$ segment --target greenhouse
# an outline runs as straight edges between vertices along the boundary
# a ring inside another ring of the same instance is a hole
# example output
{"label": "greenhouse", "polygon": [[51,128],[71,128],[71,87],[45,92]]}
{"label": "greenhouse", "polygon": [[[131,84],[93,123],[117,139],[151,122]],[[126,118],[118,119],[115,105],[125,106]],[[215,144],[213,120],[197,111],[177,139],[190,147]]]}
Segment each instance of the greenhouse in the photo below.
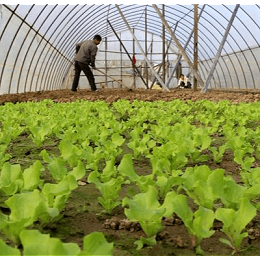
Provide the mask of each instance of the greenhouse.
{"label": "greenhouse", "polygon": [[260,5],[255,4],[82,4],[0,4],[0,256],[234,256],[260,256],[260,40]]}
{"label": "greenhouse", "polygon": [[[133,87],[150,89],[155,81],[167,89],[176,87],[176,67],[180,62],[184,74],[190,74],[192,78],[199,78],[199,87],[206,89],[257,89],[260,81],[259,48],[260,26],[259,15],[260,9],[258,5],[242,5],[230,6],[205,4],[196,6],[168,5],[66,5],[1,5],[0,39],[1,43],[0,86],[0,93],[21,93],[31,91],[63,89],[70,87],[73,75],[73,59],[76,44],[86,39],[92,39],[95,34],[100,34],[102,39],[96,59],[96,65],[101,71],[95,72],[98,85],[103,84],[107,87]],[[87,87],[88,83],[82,76],[82,88]],[[134,71],[132,67],[133,54],[136,60]],[[135,73],[138,77],[134,80]]]}

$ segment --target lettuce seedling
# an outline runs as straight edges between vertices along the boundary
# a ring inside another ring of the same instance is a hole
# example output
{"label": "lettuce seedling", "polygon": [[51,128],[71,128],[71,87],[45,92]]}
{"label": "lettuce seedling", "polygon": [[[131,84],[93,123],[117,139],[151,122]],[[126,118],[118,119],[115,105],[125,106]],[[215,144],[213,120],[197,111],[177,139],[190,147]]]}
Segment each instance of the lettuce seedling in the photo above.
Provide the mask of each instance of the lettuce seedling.
{"label": "lettuce seedling", "polygon": [[110,180],[106,182],[100,182],[99,178],[99,174],[97,171],[93,171],[89,176],[88,178],[88,182],[90,183],[94,183],[96,188],[101,192],[102,197],[98,197],[98,200],[108,214],[110,214],[114,208],[121,204],[121,200],[119,200],[119,193],[121,190],[121,186],[124,182],[124,178],[121,176],[116,177],[118,178],[110,178]]}
{"label": "lettuce seedling", "polygon": [[57,184],[47,183],[43,186],[42,193],[46,200],[47,200],[49,208],[57,208],[59,211],[64,208],[66,202],[70,195],[72,190],[76,189],[78,186],[76,178],[72,175],[71,174],[66,176],[58,183]]}
{"label": "lettuce seedling", "polygon": [[12,195],[19,191],[22,187],[23,186],[23,182],[21,172],[21,168],[20,164],[16,164],[12,165],[8,162],[5,162],[3,166],[1,171],[0,180],[0,191],[4,192],[6,196],[7,195]]}
{"label": "lettuce seedling", "polygon": [[142,248],[144,243],[148,243],[150,245],[155,245],[156,243],[155,237],[163,228],[161,221],[166,209],[161,207],[161,206],[157,199],[158,193],[157,189],[153,186],[149,186],[147,192],[135,195],[133,199],[124,198],[122,202],[122,206],[124,207],[128,204],[129,208],[125,208],[125,214],[130,221],[138,221],[148,238],[139,240],[136,244],[138,245],[138,249]]}
{"label": "lettuce seedling", "polygon": [[78,146],[73,144],[72,141],[71,141],[67,139],[64,139],[60,141],[59,148],[62,158],[69,163],[70,166],[73,167],[77,166],[78,161],[81,157],[82,151],[83,149]]}
{"label": "lettuce seedling", "polygon": [[38,187],[42,187],[44,181],[40,179],[41,172],[44,168],[42,164],[39,160],[36,160],[33,164],[33,165],[26,169],[24,171],[22,176],[23,180],[23,186],[22,191],[31,191]]}
{"label": "lettuce seedling", "polygon": [[14,195],[4,202],[10,208],[11,212],[8,218],[5,222],[6,224],[3,229],[6,235],[11,239],[16,242],[18,242],[20,232],[25,228],[33,224],[36,220],[40,219],[44,221],[47,221],[53,217],[57,216],[58,212],[55,212],[49,209],[48,205],[45,199],[38,189],[33,191]]}
{"label": "lettuce seedling", "polygon": [[36,124],[34,125],[29,125],[29,129],[31,133],[31,135],[30,136],[37,147],[41,147],[44,141],[46,136],[52,133],[52,128],[51,130],[50,125],[46,125],[44,124],[41,126],[37,126]]}
{"label": "lettuce seedling", "polygon": [[212,209],[214,204],[214,199],[215,199],[213,195],[212,188],[207,182],[210,175],[213,173],[208,166],[204,165],[202,166],[197,166],[193,168],[190,167],[186,169],[185,173],[182,176],[183,180],[183,184],[179,189],[183,188],[192,199],[199,205]]}
{"label": "lettuce seedling", "polygon": [[155,184],[155,185],[159,187],[159,197],[161,198],[165,198],[166,194],[171,190],[176,180],[176,177],[170,176],[156,176],[157,180]]}
{"label": "lettuce seedling", "polygon": [[223,156],[227,148],[227,145],[225,144],[217,148],[213,146],[212,146],[208,148],[212,153],[213,157],[213,161],[218,164],[222,161]]}
{"label": "lettuce seedling", "polygon": [[218,208],[215,213],[215,218],[223,222],[222,232],[226,234],[229,240],[221,238],[220,241],[230,246],[234,251],[232,253],[239,252],[241,245],[243,239],[247,237],[248,233],[243,231],[248,223],[255,217],[256,213],[256,208],[250,203],[249,198],[243,197],[240,202],[239,210],[235,210],[230,208]]}
{"label": "lettuce seedling", "polygon": [[208,238],[212,236],[216,231],[210,230],[213,226],[213,222],[215,218],[214,213],[211,209],[208,209],[200,205],[199,208],[194,214],[188,204],[186,196],[181,194],[176,194],[172,191],[167,194],[164,202],[161,207],[167,209],[163,216],[168,217],[175,213],[181,218],[187,228],[191,238],[191,240],[196,251],[196,254],[201,255],[205,254],[201,247],[201,242],[204,238]]}
{"label": "lettuce seedling", "polygon": [[62,158],[58,157],[56,159],[55,157],[49,165],[48,164],[48,169],[49,169],[52,176],[54,180],[59,181],[61,181],[67,174],[67,168],[63,165],[65,165],[65,161]]}
{"label": "lettuce seedling", "polygon": [[117,169],[118,169],[119,173],[124,177],[128,178],[131,182],[136,182],[139,177],[136,173],[133,165],[132,156],[131,154],[125,154],[122,159]]}
{"label": "lettuce seedling", "polygon": [[[12,157],[11,155],[6,153],[6,150],[8,146],[9,142],[7,140],[8,144],[0,144],[0,170],[2,167],[2,165]],[[1,139],[2,141],[1,137],[2,138],[0,134],[0,141]],[[4,138],[6,138],[5,136]]]}

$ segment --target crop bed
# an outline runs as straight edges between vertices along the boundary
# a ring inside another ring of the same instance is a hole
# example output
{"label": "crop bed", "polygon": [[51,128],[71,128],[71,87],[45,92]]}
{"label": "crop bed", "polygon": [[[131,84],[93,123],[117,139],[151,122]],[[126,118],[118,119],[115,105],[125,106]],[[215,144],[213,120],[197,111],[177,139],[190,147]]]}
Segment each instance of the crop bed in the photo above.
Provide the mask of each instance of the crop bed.
{"label": "crop bed", "polygon": [[63,90],[45,91],[29,92],[18,94],[8,94],[0,95],[0,104],[4,104],[6,102],[10,102],[14,103],[21,102],[25,102],[29,101],[36,102],[46,99],[50,99],[56,102],[72,102],[79,99],[84,100],[90,101],[103,100],[109,103],[111,103],[120,99],[125,99],[131,101],[136,100],[134,99],[145,101],[152,101],[150,102],[161,100],[166,101],[170,101],[175,99],[195,101],[205,99],[213,101],[228,100],[233,103],[248,102],[260,101],[260,94],[254,93],[256,94],[249,93],[244,91],[240,93],[238,92],[225,92],[215,91],[211,90],[206,93],[202,93],[199,91],[195,92],[189,89],[174,90],[168,91],[170,92],[159,90],[148,90],[126,89],[99,89],[99,92],[93,92],[89,90],[83,90],[79,89],[76,93],[69,90]]}
{"label": "crop bed", "polygon": [[260,125],[260,95],[211,92],[204,94],[190,90],[165,91],[109,90],[104,89],[97,93],[81,90],[74,94],[68,90],[6,95],[0,97],[1,140],[0,145],[0,255],[89,255],[142,256],[237,255],[260,255],[260,249]]}

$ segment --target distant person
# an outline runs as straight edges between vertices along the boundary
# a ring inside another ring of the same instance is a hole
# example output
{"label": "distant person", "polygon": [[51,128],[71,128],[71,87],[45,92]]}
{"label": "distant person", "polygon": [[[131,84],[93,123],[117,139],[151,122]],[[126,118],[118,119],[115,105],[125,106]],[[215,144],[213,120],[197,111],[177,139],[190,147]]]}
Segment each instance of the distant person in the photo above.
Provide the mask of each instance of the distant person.
{"label": "distant person", "polygon": [[178,88],[191,88],[191,84],[189,78],[190,77],[185,76],[182,74],[181,73],[178,83]]}
{"label": "distant person", "polygon": [[95,64],[95,60],[98,48],[96,47],[101,43],[102,39],[100,35],[95,35],[93,39],[94,40],[86,40],[76,45],[76,54],[74,59],[75,73],[71,91],[72,89],[72,91],[76,92],[77,90],[80,77],[81,71],[83,71],[87,78],[89,82],[92,91],[98,91],[95,82],[94,76],[89,66],[90,66],[94,69],[96,69]]}

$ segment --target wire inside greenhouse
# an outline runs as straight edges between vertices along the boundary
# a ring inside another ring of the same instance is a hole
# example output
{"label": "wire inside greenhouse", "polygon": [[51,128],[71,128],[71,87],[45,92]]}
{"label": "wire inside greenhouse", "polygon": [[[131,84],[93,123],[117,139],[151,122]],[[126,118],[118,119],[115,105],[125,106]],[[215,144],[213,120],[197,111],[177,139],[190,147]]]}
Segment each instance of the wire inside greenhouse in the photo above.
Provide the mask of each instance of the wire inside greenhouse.
{"label": "wire inside greenhouse", "polygon": [[129,3],[123,4],[43,3],[0,4],[0,256],[174,256],[260,256],[260,4],[203,4],[165,4]]}
{"label": "wire inside greenhouse", "polygon": [[[100,70],[94,71],[96,83],[99,87],[112,88],[131,88],[152,89],[158,86],[165,90],[174,89],[178,84],[178,73],[188,75],[193,87],[206,91],[210,89],[258,90],[260,78],[259,51],[260,24],[259,19],[259,5],[235,5],[231,6],[219,5],[114,5],[10,5],[1,4],[0,42],[1,46],[0,81],[0,94],[62,89],[71,87],[74,71],[73,60],[75,53],[75,45],[98,34],[102,36],[102,41],[98,48],[96,59],[96,67]],[[82,73],[79,89],[89,88],[88,82]]]}

